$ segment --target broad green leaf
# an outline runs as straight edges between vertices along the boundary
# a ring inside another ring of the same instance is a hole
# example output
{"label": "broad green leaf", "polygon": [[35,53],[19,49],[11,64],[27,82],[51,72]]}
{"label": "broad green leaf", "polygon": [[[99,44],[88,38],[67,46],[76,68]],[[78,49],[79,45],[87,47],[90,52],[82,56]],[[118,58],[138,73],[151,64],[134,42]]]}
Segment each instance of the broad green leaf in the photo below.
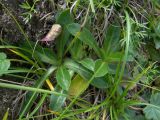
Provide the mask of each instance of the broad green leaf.
{"label": "broad green leaf", "polygon": [[[32,59],[33,56],[39,64],[42,62],[51,64],[56,65],[57,63],[57,59],[55,54],[52,49],[47,48],[43,47],[42,46],[38,44],[35,46],[36,43],[32,42],[30,42],[30,46],[26,41],[24,44],[20,44],[20,47],[27,50],[28,51],[19,51],[22,53],[26,56],[29,58],[27,59]],[[31,47],[33,48],[35,47],[34,51],[32,51]]]}
{"label": "broad green leaf", "polygon": [[56,43],[56,48],[58,53],[57,53],[58,55],[58,57],[61,61],[64,53],[65,47],[65,46],[67,42],[69,39],[70,35],[68,31],[66,26],[71,23],[73,23],[73,19],[70,13],[70,10],[68,9],[63,11],[58,15],[58,16],[56,20],[56,23],[61,25],[62,27],[62,31],[61,35],[57,38]]}
{"label": "broad green leaf", "polygon": [[70,53],[73,59],[78,60],[82,59],[85,54],[86,51],[83,50],[84,46],[82,43],[82,41],[78,40],[76,40],[73,44],[69,51],[70,51]]}
{"label": "broad green leaf", "polygon": [[4,53],[0,53],[0,60],[3,60],[7,58],[6,54]]}
{"label": "broad green leaf", "polygon": [[81,77],[80,75],[76,75],[75,77],[71,82],[71,84],[69,90],[69,95],[73,96],[77,96],[83,93],[85,89],[88,85],[88,82]]}
{"label": "broad green leaf", "polygon": [[61,25],[62,27],[66,26],[71,23],[73,22],[73,18],[71,14],[70,13],[70,9],[67,9],[63,11],[59,14],[57,14],[56,23]]}
{"label": "broad green leaf", "polygon": [[4,53],[0,53],[0,76],[5,72],[7,72],[10,66],[10,60],[6,59],[6,54]]}
{"label": "broad green leaf", "polygon": [[59,67],[56,73],[56,75],[57,83],[58,83],[60,87],[63,87],[61,88],[67,91],[69,89],[71,82],[71,78],[69,73],[67,69],[63,66],[62,66],[60,67]]}
{"label": "broad green leaf", "polygon": [[51,49],[45,48],[44,49],[38,50],[35,51],[35,54],[39,60],[45,63],[47,63],[55,65],[57,64],[57,61],[54,53]]}
{"label": "broad green leaf", "polygon": [[144,109],[145,110],[143,110],[147,119],[152,120],[159,120],[160,118],[160,93],[155,93],[157,94],[153,94],[151,97],[150,102],[151,105],[147,105]]}
{"label": "broad green leaf", "polygon": [[94,71],[94,76],[97,77],[101,77],[108,73],[108,67],[107,63],[103,61],[100,59],[98,59],[97,61],[96,59]]}
{"label": "broad green leaf", "polygon": [[68,69],[72,70],[82,76],[85,80],[89,80],[91,78],[92,74],[91,72],[87,70],[87,69],[77,62],[71,59],[65,59],[64,64]]}
{"label": "broad green leaf", "polygon": [[156,49],[160,49],[160,36],[159,39],[156,39],[155,37],[154,41]]}
{"label": "broad green leaf", "polygon": [[97,77],[93,79],[91,83],[91,85],[92,85],[98,88],[104,89],[109,87],[108,82],[107,84],[107,79],[104,77]]}
{"label": "broad green leaf", "polygon": [[112,62],[120,62],[122,59],[124,55],[124,53],[122,52],[113,52],[115,53],[110,53],[107,59],[107,61]]}
{"label": "broad green leaf", "polygon": [[92,71],[94,71],[95,64],[93,60],[94,59],[88,58],[86,58],[82,60],[78,63],[81,63],[83,66]]}
{"label": "broad green leaf", "polygon": [[[138,113],[138,112],[134,110],[127,109],[123,112],[125,112],[125,114],[121,114],[121,116],[119,120],[146,120],[145,116],[140,113]],[[123,116],[123,117],[122,118],[122,116]],[[125,119],[126,118],[128,119]]]}
{"label": "broad green leaf", "polygon": [[[124,56],[124,52],[111,52],[107,55],[107,57],[105,51],[103,51],[101,52],[105,55],[103,56],[106,56],[106,57],[104,57],[106,61],[111,62],[118,62],[122,61],[122,60]],[[127,61],[132,61],[135,59],[131,56],[133,55],[128,55],[127,57]]]}
{"label": "broad green leaf", "polygon": [[93,48],[95,52],[97,55],[98,56],[100,57],[101,56],[101,52],[99,47],[98,46],[96,41],[93,36],[88,29],[85,28],[81,29],[80,24],[74,23],[70,24],[67,26],[68,31],[74,36],[76,37],[83,42],[88,45],[92,48]]}
{"label": "broad green leaf", "polygon": [[146,46],[146,48],[149,54],[151,59],[154,61],[160,61],[160,57],[159,52],[154,46],[153,43],[149,42]]}
{"label": "broad green leaf", "polygon": [[[73,60],[69,59],[66,59],[64,63],[64,64],[67,68],[72,70],[77,73],[85,80],[91,80],[89,79],[93,76],[93,72],[87,69],[83,66],[77,62]],[[92,85],[98,88],[108,88],[108,85],[106,79],[103,77],[97,77],[99,78],[94,78],[91,83],[91,85]]]}
{"label": "broad green leaf", "polygon": [[[49,104],[50,110],[55,111],[60,111],[66,99],[66,97],[64,96],[59,96],[52,94],[50,98],[50,106]],[[67,93],[65,91],[58,86],[56,86],[55,91],[59,93],[63,93],[61,94]]]}
{"label": "broad green leaf", "polygon": [[119,41],[120,37],[120,27],[116,24],[114,25],[110,25],[107,30],[106,33],[104,41],[103,48],[102,50],[104,54],[103,54],[105,58],[107,58],[111,51],[112,52],[116,52],[120,47]]}

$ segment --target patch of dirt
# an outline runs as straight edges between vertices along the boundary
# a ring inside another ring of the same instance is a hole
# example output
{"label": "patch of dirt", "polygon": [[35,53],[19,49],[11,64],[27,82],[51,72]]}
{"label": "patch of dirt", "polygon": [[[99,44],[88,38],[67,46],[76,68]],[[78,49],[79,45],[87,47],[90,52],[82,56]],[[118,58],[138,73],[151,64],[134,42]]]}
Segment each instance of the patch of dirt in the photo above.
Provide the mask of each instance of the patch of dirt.
{"label": "patch of dirt", "polygon": [[[55,16],[57,13],[57,11],[60,11],[64,5],[63,6],[64,2],[63,0],[55,0],[52,4],[51,1],[42,0],[36,4],[35,8],[37,12],[33,14],[33,15],[30,21],[26,24],[25,25],[24,18],[22,15],[26,11],[19,6],[21,4],[26,0],[0,0],[0,1],[3,5],[0,4],[0,44],[8,43],[10,45],[14,44],[14,45],[25,40],[24,36],[20,30],[19,30],[18,26],[14,20],[15,18],[22,29],[23,29],[28,38],[32,41],[36,41],[42,39],[46,33],[50,30],[51,26],[55,23]],[[15,104],[13,103],[17,96],[18,92],[17,90],[0,88],[0,119],[3,117],[7,109],[9,108],[9,120],[13,119],[14,120],[16,119],[17,112],[19,111],[17,107],[15,108],[14,109]],[[29,3],[31,5],[33,4],[33,0],[27,0]],[[0,49],[0,53],[4,50]],[[11,55],[9,55],[13,58],[15,56]],[[6,7],[7,9],[4,8]]]}
{"label": "patch of dirt", "polygon": [[[0,6],[0,37],[4,40],[9,41],[12,43],[16,43],[16,42],[24,40],[24,37],[18,27],[18,26],[11,16],[9,14],[11,13],[15,18],[17,20],[19,24],[27,35],[29,39],[29,40],[36,41],[40,39],[48,32],[50,28],[55,22],[55,16],[57,12],[61,8],[57,6],[58,2],[63,3],[63,2],[58,1],[53,4],[52,5],[50,1],[43,0],[37,3],[35,6],[36,13],[32,14],[32,18],[30,20],[27,24],[25,24],[24,19],[25,18],[21,15],[27,11],[18,6],[23,3],[26,0],[19,0],[15,1],[11,0],[2,0],[2,4],[9,10],[9,12],[2,6]],[[32,0],[28,0],[28,1],[32,6],[33,2]]]}
{"label": "patch of dirt", "polygon": [[18,92],[18,91],[10,89],[6,89],[0,88],[0,118],[3,118],[4,115],[8,108],[9,108],[9,116],[10,120],[13,119],[15,118],[13,117],[17,117],[13,114],[12,113],[12,112],[15,113],[15,109],[13,107],[13,102],[16,97],[16,96]]}

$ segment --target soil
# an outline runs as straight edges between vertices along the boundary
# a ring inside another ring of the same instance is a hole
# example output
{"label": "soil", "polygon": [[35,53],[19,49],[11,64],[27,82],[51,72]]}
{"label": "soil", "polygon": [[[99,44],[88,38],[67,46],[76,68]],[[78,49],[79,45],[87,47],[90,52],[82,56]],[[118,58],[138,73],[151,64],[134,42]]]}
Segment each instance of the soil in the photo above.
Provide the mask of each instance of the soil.
{"label": "soil", "polygon": [[[22,15],[22,13],[27,12],[18,5],[22,4],[25,0],[0,0],[0,3],[2,3],[9,11],[9,12],[0,4],[0,44],[2,44],[1,40],[10,44],[10,45],[14,44],[18,44],[17,43],[25,40],[25,39],[18,27],[16,23],[13,19],[10,14],[11,13],[25,32],[25,33],[31,41],[36,41],[43,38],[45,34],[49,31],[50,27],[55,23],[55,15],[59,9],[63,9],[60,7],[64,4],[63,0],[55,1],[55,4],[51,4],[51,2],[50,1],[42,0],[36,4],[35,8],[37,12],[38,13],[34,13],[32,17],[28,23],[26,24],[25,25],[24,18]],[[15,111],[17,111],[14,107],[13,109],[14,104],[13,102],[15,99],[18,92],[17,90],[8,89],[0,88],[0,120],[4,115],[4,114],[9,107],[10,109],[10,116],[9,120],[13,119],[14,120],[15,120],[16,115]],[[28,0],[29,4],[33,5],[33,0]],[[0,52],[2,52],[2,49],[0,49]]]}
{"label": "soil", "polygon": [[12,106],[14,106],[13,102],[15,99],[18,92],[19,91],[8,89],[4,89],[0,88],[0,119],[2,119],[4,115],[8,108],[9,108],[9,117],[10,119],[14,119],[16,117],[14,113],[16,112],[16,108],[15,110],[14,107]]}

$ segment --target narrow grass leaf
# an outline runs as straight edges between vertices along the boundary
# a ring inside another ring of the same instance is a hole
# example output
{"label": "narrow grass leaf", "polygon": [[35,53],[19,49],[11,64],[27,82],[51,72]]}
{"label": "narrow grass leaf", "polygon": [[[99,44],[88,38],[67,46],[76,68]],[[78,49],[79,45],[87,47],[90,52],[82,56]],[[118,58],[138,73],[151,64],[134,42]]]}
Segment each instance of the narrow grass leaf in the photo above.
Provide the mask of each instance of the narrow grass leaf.
{"label": "narrow grass leaf", "polygon": [[2,120],[8,120],[9,109],[9,107],[4,115]]}
{"label": "narrow grass leaf", "polygon": [[33,111],[29,114],[29,117],[32,117],[40,108],[44,102],[48,94],[46,93],[44,94],[43,94],[41,98],[40,99],[40,100],[37,104]]}
{"label": "narrow grass leaf", "polygon": [[[1,6],[5,9],[11,18],[13,19],[17,26],[19,30],[24,37],[25,39],[28,43],[30,46],[30,42],[27,35],[24,31],[22,27],[15,17],[10,11],[4,4],[2,4],[1,0],[0,2]],[[34,49],[32,48],[31,46],[32,50]]]}
{"label": "narrow grass leaf", "polygon": [[6,83],[1,83],[0,81],[0,87],[4,88],[8,88],[20,90],[24,90],[33,92],[42,93],[53,94],[57,95],[68,96],[66,94],[62,94],[52,91],[42,89],[38,88],[31,87],[19,85],[17,85]]}
{"label": "narrow grass leaf", "polygon": [[91,9],[93,13],[95,13],[95,9],[94,5],[93,0],[90,0]]}
{"label": "narrow grass leaf", "polygon": [[[31,96],[28,101],[25,101],[24,105],[25,103],[24,107],[23,107],[21,112],[19,116],[19,119],[23,119],[21,118],[29,111],[33,104],[36,98],[37,94],[37,92],[33,92]],[[46,79],[47,79],[56,68],[57,67],[51,66],[46,72],[35,84],[35,90],[37,88],[41,88]]]}
{"label": "narrow grass leaf", "polygon": [[17,50],[10,49],[10,51],[17,55],[21,57],[30,63],[34,65],[36,65],[34,61],[30,59],[30,58],[19,51]]}

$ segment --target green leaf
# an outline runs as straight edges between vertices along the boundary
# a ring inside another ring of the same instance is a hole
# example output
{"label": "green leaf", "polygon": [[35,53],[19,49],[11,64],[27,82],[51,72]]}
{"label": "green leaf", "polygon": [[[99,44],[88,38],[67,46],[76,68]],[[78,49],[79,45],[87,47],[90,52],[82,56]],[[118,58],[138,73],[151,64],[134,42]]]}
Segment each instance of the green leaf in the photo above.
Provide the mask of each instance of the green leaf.
{"label": "green leaf", "polygon": [[[60,96],[53,94],[52,94],[50,98],[50,105],[49,106],[52,111],[60,111],[66,99],[66,97],[64,96]],[[61,94],[67,93],[65,91],[58,86],[56,86],[55,91],[59,93],[63,93]]]}
{"label": "green leaf", "polygon": [[93,73],[92,73],[89,71],[87,69],[77,62],[71,59],[65,59],[64,65],[69,69],[72,70],[82,76],[85,80],[89,80],[91,77]]}
{"label": "green leaf", "polygon": [[[124,56],[124,52],[110,52],[106,58],[105,56],[105,60],[111,63],[116,62],[121,62]],[[132,61],[135,59],[130,55],[127,56],[127,61]],[[105,53],[104,52],[104,54],[105,54]]]}
{"label": "green leaf", "polygon": [[[125,112],[125,114],[120,114],[122,115],[119,120],[146,120],[145,116],[140,113],[138,113],[138,112],[134,110],[127,109],[123,112]],[[126,118],[128,119],[125,119]]]}
{"label": "green leaf", "polygon": [[88,82],[81,77],[80,75],[76,75],[74,79],[71,81],[71,85],[69,89],[69,95],[74,96],[78,96],[78,95],[82,94],[82,91],[83,93],[85,89],[88,85]]}
{"label": "green leaf", "polygon": [[24,9],[29,9],[27,10],[31,9],[31,7],[27,1],[25,2],[20,5],[19,6]]}
{"label": "green leaf", "polygon": [[[73,60],[70,59],[66,59],[64,63],[64,64],[68,69],[72,70],[77,73],[82,77],[84,77],[82,78],[88,81],[93,75],[93,72],[87,69],[83,66],[77,62]],[[99,78],[94,78],[91,83],[91,85],[92,85],[98,88],[108,88],[108,85],[106,79],[103,77],[97,77]]]}
{"label": "green leaf", "polygon": [[94,87],[104,89],[109,87],[108,82],[107,84],[107,79],[104,77],[97,77],[93,79],[91,83],[91,85],[96,86]]}
{"label": "green leaf", "polygon": [[110,53],[107,60],[110,62],[120,62],[122,59],[124,55],[124,53],[122,52],[113,52],[115,53]]}
{"label": "green leaf", "polygon": [[8,108],[5,114],[6,115],[4,115],[2,120],[8,120],[9,108]]}
{"label": "green leaf", "polygon": [[155,120],[159,120],[160,118],[160,93],[155,93],[157,94],[152,95],[150,100],[150,104],[152,105],[148,105],[144,108],[143,112],[144,111],[146,118],[150,120],[150,119]]}
{"label": "green leaf", "polygon": [[[28,113],[33,104],[37,97],[37,92],[34,92],[30,93],[30,94],[27,98],[27,100],[25,100],[22,108],[19,116],[19,119],[23,119],[21,118],[24,117],[25,114]],[[41,88],[46,79],[49,77],[56,68],[55,66],[51,66],[39,80],[36,81],[35,86],[34,84],[35,90],[37,88]]]}
{"label": "green leaf", "polygon": [[[34,108],[32,112],[30,113],[29,117],[31,117],[36,114],[39,109],[40,109],[42,105],[45,101],[46,97],[47,99],[48,94],[47,93],[43,94],[40,98],[39,102],[37,102],[37,104]],[[53,95],[52,93],[51,95]],[[53,92],[54,92],[54,91],[53,90]]]}
{"label": "green leaf", "polygon": [[76,37],[83,42],[88,45],[92,48],[93,48],[96,53],[99,57],[101,56],[101,52],[98,46],[96,41],[93,36],[88,29],[85,28],[81,29],[80,24],[74,23],[70,24],[67,26],[68,31],[74,36]]}
{"label": "green leaf", "polygon": [[70,13],[70,9],[67,9],[61,12],[61,13],[57,15],[56,22],[56,23],[61,25],[62,27],[66,26],[71,23],[73,22],[73,18],[71,14]]}
{"label": "green leaf", "polygon": [[73,44],[69,51],[70,51],[70,53],[73,59],[77,60],[81,60],[85,54],[83,42],[82,44],[82,41],[78,40],[76,40]]}
{"label": "green leaf", "polygon": [[4,53],[0,53],[0,76],[7,71],[8,71],[8,70],[10,66],[10,60],[6,59],[6,54]]}
{"label": "green leaf", "polygon": [[60,87],[63,87],[61,88],[67,91],[69,89],[71,82],[71,78],[69,73],[67,69],[63,66],[62,66],[59,68],[58,69],[56,73],[56,75],[57,83],[58,83]]}
{"label": "green leaf", "polygon": [[97,59],[99,60],[96,60],[94,71],[95,78],[96,77],[101,77],[108,73],[108,67],[107,63],[101,60],[102,59]]}
{"label": "green leaf", "polygon": [[0,60],[3,60],[7,58],[5,57],[7,57],[5,53],[0,53]]}
{"label": "green leaf", "polygon": [[93,0],[90,0],[90,2],[91,8],[93,13],[95,13],[95,10]]}
{"label": "green leaf", "polygon": [[148,43],[146,46],[146,48],[149,54],[151,59],[154,61],[160,61],[160,57],[159,52],[154,46],[153,43],[149,42]]}
{"label": "green leaf", "polygon": [[[20,50],[20,53],[22,53],[27,57],[29,58],[27,59],[32,59],[32,55],[40,65],[41,62],[48,63],[54,65],[58,64],[57,63],[57,59],[55,54],[52,49],[43,47],[42,46],[38,44],[35,46],[36,43],[35,43],[31,41],[30,40],[30,45],[26,42],[22,43],[24,44],[20,43],[20,47],[24,50]],[[34,51],[32,51],[31,47],[33,48],[35,47]]]}
{"label": "green leaf", "polygon": [[110,25],[107,30],[106,33],[104,41],[103,48],[102,50],[104,54],[103,54],[105,58],[107,58],[111,51],[112,52],[116,52],[120,47],[119,41],[120,39],[120,26],[119,28],[117,24],[114,25]]}
{"label": "green leaf", "polygon": [[73,19],[70,13],[70,10],[68,9],[63,11],[58,15],[56,22],[56,23],[61,25],[62,27],[62,31],[61,35],[57,38],[56,43],[56,48],[58,53],[57,53],[58,55],[58,57],[61,61],[64,53],[65,45],[69,39],[70,35],[68,31],[66,26],[71,23],[73,23]]}
{"label": "green leaf", "polygon": [[56,65],[57,63],[56,57],[54,53],[51,49],[45,48],[43,48],[39,50],[36,50],[34,55],[38,57],[37,58],[41,61],[45,63],[50,63],[48,64]]}
{"label": "green leaf", "polygon": [[156,49],[160,49],[160,36],[159,39],[154,39],[154,41]]}
{"label": "green leaf", "polygon": [[93,60],[94,59],[88,58],[86,58],[82,60],[78,63],[81,63],[83,66],[92,71],[94,71],[95,64]]}

